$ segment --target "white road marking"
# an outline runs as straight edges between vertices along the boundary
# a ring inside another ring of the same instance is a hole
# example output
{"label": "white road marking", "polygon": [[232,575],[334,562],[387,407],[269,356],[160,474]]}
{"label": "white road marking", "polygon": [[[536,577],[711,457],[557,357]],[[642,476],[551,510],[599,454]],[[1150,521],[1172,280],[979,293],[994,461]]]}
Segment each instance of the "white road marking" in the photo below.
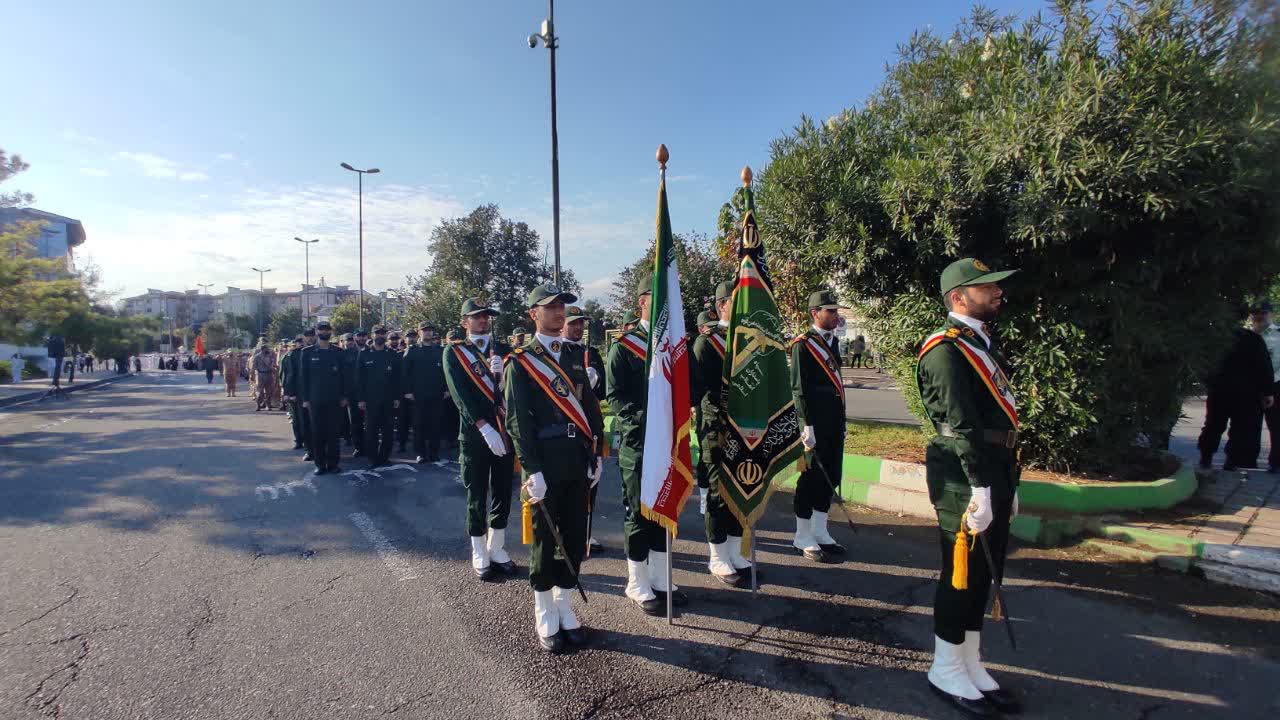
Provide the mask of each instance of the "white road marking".
{"label": "white road marking", "polygon": [[271,500],[277,500],[282,492],[288,496],[292,496],[295,489],[302,488],[306,488],[311,490],[313,494],[318,494],[318,490],[312,481],[311,476],[305,476],[300,480],[291,481],[284,483],[280,483],[268,485],[260,485],[255,488],[255,495],[260,499],[266,499],[265,496],[269,494]]}
{"label": "white road marking", "polygon": [[418,576],[409,563],[405,561],[391,542],[381,533],[367,514],[357,512],[349,514],[349,518],[372,544],[386,566],[399,581],[415,580]]}

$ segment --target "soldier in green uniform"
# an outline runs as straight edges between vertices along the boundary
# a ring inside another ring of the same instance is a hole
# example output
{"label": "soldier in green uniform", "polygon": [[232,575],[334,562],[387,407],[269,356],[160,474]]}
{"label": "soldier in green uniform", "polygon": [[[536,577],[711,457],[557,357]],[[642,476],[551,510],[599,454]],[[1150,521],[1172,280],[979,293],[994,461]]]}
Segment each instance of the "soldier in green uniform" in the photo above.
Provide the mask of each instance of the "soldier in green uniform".
{"label": "soldier in green uniform", "polygon": [[833,335],[839,319],[835,294],[829,291],[811,293],[808,304],[813,326],[792,341],[790,353],[790,371],[797,415],[803,429],[801,439],[807,453],[813,453],[810,467],[798,478],[794,498],[796,529],[793,545],[807,558],[819,562],[831,562],[831,556],[844,554],[845,550],[828,532],[828,515],[833,493],[833,483],[838,483],[842,472],[843,448],[846,422],[844,390],[840,372],[841,363],[837,338]]}
{"label": "soldier in green uniform", "polygon": [[535,597],[535,625],[541,648],[558,653],[565,644],[584,645],[587,637],[569,602],[586,549],[589,487],[598,483],[603,467],[603,421],[598,400],[592,388],[583,346],[562,340],[561,334],[565,320],[565,304],[577,298],[553,285],[540,285],[528,293],[527,302],[536,333],[522,346],[514,350],[506,365],[505,388],[509,431],[525,479],[523,487],[530,503],[541,504],[560,533],[568,558],[560,554],[541,510],[533,514],[533,539],[530,549],[530,581]]}
{"label": "soldier in green uniform", "polygon": [[720,492],[723,472],[717,460],[724,425],[721,403],[722,375],[726,348],[727,317],[735,285],[734,281],[724,281],[717,286],[715,296],[718,319],[714,321],[706,334],[699,334],[693,345],[693,360],[697,370],[699,395],[694,398],[698,408],[699,474],[708,478],[704,522],[709,551],[709,569],[715,578],[728,585],[737,586],[749,580],[753,567],[741,552],[743,530],[740,523],[729,509]]}
{"label": "soldier in green uniform", "polygon": [[[574,344],[583,350],[586,364],[589,386],[597,398],[602,395],[605,372],[604,360],[597,348],[584,343],[587,324],[587,317],[580,307],[570,305],[566,310],[565,321],[560,335],[566,343]],[[599,486],[598,479],[590,487],[589,509],[593,511],[596,505]],[[592,552],[598,552],[604,549],[601,543],[592,536],[587,539]]]}
{"label": "soldier in green uniform", "polygon": [[639,324],[639,317],[633,310],[628,310],[624,315],[622,321],[621,328],[624,333],[634,329]]}
{"label": "soldier in green uniform", "polygon": [[666,591],[671,590],[673,606],[687,605],[689,599],[683,592],[667,586],[667,568],[666,535],[662,526],[642,516],[640,496],[647,389],[646,360],[647,355],[652,278],[646,274],[638,283],[638,326],[618,337],[610,349],[606,363],[606,397],[622,428],[618,459],[622,478],[624,509],[624,543],[628,566],[628,581],[625,592],[647,614],[656,616],[665,613]]}
{"label": "soldier in green uniform", "polygon": [[436,328],[428,323],[420,323],[419,328],[419,343],[406,351],[404,358],[404,383],[405,399],[413,402],[413,439],[417,464],[433,463],[443,465],[439,453],[442,418],[448,394],[443,367],[443,348],[439,345]]}
{"label": "soldier in green uniform", "polygon": [[326,320],[316,325],[317,343],[312,349],[303,352],[300,388],[303,405],[309,412],[311,427],[311,451],[316,467],[315,475],[339,472],[339,434],[341,418],[348,403],[348,376],[343,351],[330,344],[332,329]]}
{"label": "soldier in green uniform", "polygon": [[385,326],[380,325],[373,327],[374,341],[373,347],[360,350],[357,359],[355,394],[360,409],[364,415],[364,428],[365,434],[362,444],[369,459],[371,468],[387,464],[391,453],[392,443],[392,415],[400,407],[401,391],[401,356],[387,347]]}
{"label": "soldier in green uniform", "polygon": [[291,429],[295,443],[294,450],[304,449],[304,439],[302,419],[304,413],[297,397],[298,393],[296,369],[304,346],[302,335],[298,335],[293,341],[290,349],[281,360],[281,375],[284,400],[289,408]]}
{"label": "soldier in green uniform", "polygon": [[505,411],[500,384],[504,357],[512,350],[504,343],[496,342],[490,335],[491,319],[498,311],[482,305],[474,299],[467,299],[462,308],[462,325],[467,331],[466,340],[452,341],[444,356],[445,379],[452,398],[461,416],[459,437],[461,476],[467,497],[467,531],[471,541],[473,570],[481,580],[495,579],[495,572],[512,576],[518,570],[505,549],[505,535],[510,509],[514,460],[505,426]]}
{"label": "soldier in green uniform", "polygon": [[[414,401],[404,397],[396,414],[397,435],[399,446],[399,452],[404,453],[407,448],[407,444],[410,433],[414,425]],[[408,352],[418,344],[418,332],[411,328],[405,332],[404,340],[398,350],[402,363],[407,357]],[[417,444],[416,433],[414,439],[415,447]]]}
{"label": "soldier in green uniform", "polygon": [[964,712],[981,717],[1017,712],[1020,703],[999,685],[982,666],[978,643],[992,579],[979,541],[973,543],[967,558],[967,589],[955,589],[953,560],[956,537],[963,521],[970,533],[982,533],[991,552],[995,573],[1002,577],[1011,519],[1017,514],[1018,465],[1016,461],[1017,405],[1003,368],[1005,362],[988,325],[999,315],[1003,292],[997,283],[1017,271],[993,272],[979,261],[968,257],[950,264],[941,275],[940,290],[949,315],[944,326],[925,340],[920,352],[917,379],[922,402],[937,432],[926,450],[927,485],[939,521],[942,562],[934,609],[935,658],[927,676],[932,689]]}

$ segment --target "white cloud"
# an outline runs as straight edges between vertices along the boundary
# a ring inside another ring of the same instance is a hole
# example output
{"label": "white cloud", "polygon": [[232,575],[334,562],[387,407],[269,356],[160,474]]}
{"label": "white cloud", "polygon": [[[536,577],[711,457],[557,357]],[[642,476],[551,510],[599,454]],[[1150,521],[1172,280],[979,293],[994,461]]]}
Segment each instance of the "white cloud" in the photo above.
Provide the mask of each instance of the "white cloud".
{"label": "white cloud", "polygon": [[617,273],[609,275],[603,276],[588,282],[583,282],[582,296],[584,300],[589,299],[594,299],[605,305],[609,305],[609,297],[617,278]]}
{"label": "white cloud", "polygon": [[98,168],[84,167],[80,167],[79,171],[81,175],[89,177],[108,177],[111,173],[107,170]]}
{"label": "white cloud", "polygon": [[169,159],[148,153],[120,151],[117,155],[136,164],[146,176],[160,178],[172,178],[178,175],[177,163]]}
{"label": "white cloud", "polygon": [[181,181],[187,182],[198,181],[205,181],[210,178],[207,174],[200,172],[189,171],[181,173],[177,178]]}

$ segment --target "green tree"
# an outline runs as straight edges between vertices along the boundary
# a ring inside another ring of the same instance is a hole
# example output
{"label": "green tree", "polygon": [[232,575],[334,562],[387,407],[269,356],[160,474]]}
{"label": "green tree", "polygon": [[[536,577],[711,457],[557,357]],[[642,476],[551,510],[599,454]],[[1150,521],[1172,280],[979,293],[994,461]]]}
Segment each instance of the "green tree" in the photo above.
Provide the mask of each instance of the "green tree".
{"label": "green tree", "polygon": [[[329,320],[335,336],[345,333],[353,332],[359,328],[360,310],[358,302],[355,298],[345,300],[337,306]],[[380,304],[366,300],[364,310],[365,330],[369,330],[375,325],[383,323]]]}
{"label": "green tree", "polygon": [[[680,277],[681,292],[687,331],[694,332],[697,315],[702,311],[714,307],[715,286],[719,283],[733,278],[735,269],[733,264],[719,254],[708,237],[700,233],[677,234],[673,237]],[[636,284],[643,275],[652,272],[654,256],[654,245],[651,240],[644,255],[623,269],[618,275],[610,296],[614,311],[619,315],[636,308]]]}
{"label": "green tree", "polygon": [[274,343],[283,340],[291,340],[302,333],[304,326],[300,308],[284,308],[272,314],[267,330],[268,340]]}
{"label": "green tree", "polygon": [[[432,265],[423,275],[409,279],[407,288],[401,291],[406,300],[406,317],[412,322],[433,322],[444,332],[458,325],[460,306],[468,297],[478,297],[500,311],[494,330],[496,335],[505,336],[518,327],[527,328],[524,299],[534,285],[551,281],[553,272],[544,255],[539,235],[524,222],[503,218],[495,204],[481,205],[466,216],[445,221],[433,231],[427,247],[433,257]],[[571,270],[562,268],[561,287],[572,292],[580,292],[580,286]]]}
{"label": "green tree", "polygon": [[944,317],[936,283],[941,269],[956,257],[977,256],[993,266],[1019,267],[999,329],[1019,395],[1024,460],[1058,470],[1106,460],[1145,439],[1159,446],[1235,321],[1233,311],[1247,296],[1260,293],[1276,274],[1280,175],[1276,10],[1265,4],[1155,0],[1115,4],[1102,18],[1083,0],[1059,0],[1052,14],[1020,23],[979,10],[948,39],[920,31],[904,46],[882,87],[867,101],[820,124],[807,120],[772,143],[770,164],[760,176],[759,210],[767,248],[795,275],[811,286],[833,276],[866,316],[878,346],[915,409],[914,356],[921,340]]}
{"label": "green tree", "polygon": [[201,334],[204,339],[206,351],[211,353],[232,347],[232,336],[225,322],[218,320],[208,320],[201,327]]}

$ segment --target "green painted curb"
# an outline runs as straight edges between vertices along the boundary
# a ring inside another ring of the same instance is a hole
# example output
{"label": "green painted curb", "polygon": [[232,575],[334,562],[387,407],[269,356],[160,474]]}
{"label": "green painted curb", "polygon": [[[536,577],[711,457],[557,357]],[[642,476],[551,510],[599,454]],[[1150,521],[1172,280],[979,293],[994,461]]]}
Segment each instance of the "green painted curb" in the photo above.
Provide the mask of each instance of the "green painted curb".
{"label": "green painted curb", "polygon": [[1122,511],[1169,508],[1191,497],[1197,488],[1198,482],[1192,467],[1185,464],[1171,477],[1149,482],[1122,482],[1102,484],[1073,485],[1043,481],[1025,480],[1020,483],[1019,492],[1021,507],[1028,509],[1037,509],[1086,514]]}
{"label": "green painted curb", "polygon": [[1194,559],[1184,556],[1167,554],[1145,548],[1111,542],[1101,539],[1087,539],[1081,545],[1112,555],[1150,564],[1157,564],[1172,570],[1185,573],[1190,571],[1196,564]]}
{"label": "green painted curb", "polygon": [[1187,538],[1145,529],[1122,525],[1113,525],[1094,523],[1089,529],[1102,538],[1133,544],[1143,545],[1166,554],[1172,554],[1182,557],[1196,559],[1203,557],[1204,543]]}

